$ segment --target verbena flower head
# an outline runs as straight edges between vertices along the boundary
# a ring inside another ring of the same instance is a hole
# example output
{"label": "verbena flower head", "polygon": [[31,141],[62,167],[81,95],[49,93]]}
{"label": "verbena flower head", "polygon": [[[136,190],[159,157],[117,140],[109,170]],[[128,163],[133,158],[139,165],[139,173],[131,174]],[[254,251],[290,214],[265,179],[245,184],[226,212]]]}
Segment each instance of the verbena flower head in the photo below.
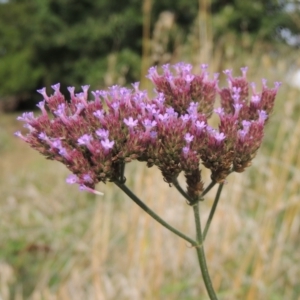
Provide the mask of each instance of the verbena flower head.
{"label": "verbena flower head", "polygon": [[[133,84],[133,89],[115,86],[105,90],[92,92],[93,99],[89,101],[88,86],[82,86],[82,93],[75,93],[74,87],[69,87],[70,101],[61,94],[59,84],[53,85],[53,94],[48,96],[45,88],[38,91],[44,98],[38,105],[42,113],[35,117],[33,113],[25,113],[17,119],[23,121],[29,132],[24,137],[19,131],[15,134],[48,158],[62,162],[72,173],[66,182],[79,184],[80,189],[95,192],[94,187],[98,182],[115,181],[119,178],[119,166],[133,160],[145,161],[149,167],[155,165],[161,170],[164,180],[171,184],[181,172],[185,173],[190,197],[196,198],[202,191],[200,163],[210,170],[212,179],[216,182],[223,182],[231,171],[242,172],[250,164],[261,144],[265,125],[272,111],[280,83],[275,83],[275,88],[268,88],[264,79],[261,92],[257,92],[255,84],[249,84],[246,77],[247,68],[241,68],[242,76],[234,78],[230,70],[224,71],[229,87],[219,88],[217,74],[210,79],[206,65],[202,65],[201,74],[193,74],[191,64],[179,63],[173,66],[165,65],[161,74],[156,67],[150,68],[148,76],[155,86],[156,96],[150,98],[145,91],[140,91],[138,83]],[[213,128],[208,125],[208,120],[214,111],[219,117],[220,121],[218,128]],[[221,99],[221,107],[214,109],[217,94]]]}

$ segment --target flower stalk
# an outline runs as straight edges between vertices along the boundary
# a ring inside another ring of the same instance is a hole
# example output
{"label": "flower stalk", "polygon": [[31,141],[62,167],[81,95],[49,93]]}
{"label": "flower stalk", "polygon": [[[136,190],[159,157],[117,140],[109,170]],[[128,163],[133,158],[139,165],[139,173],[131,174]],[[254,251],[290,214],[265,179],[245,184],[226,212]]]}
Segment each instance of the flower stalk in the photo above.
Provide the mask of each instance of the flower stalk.
{"label": "flower stalk", "polygon": [[204,245],[203,243],[204,241],[201,228],[201,223],[199,209],[199,203],[198,203],[193,206],[193,209],[194,215],[196,230],[196,235],[198,244],[196,247],[197,255],[199,264],[204,282],[206,287],[207,293],[208,293],[211,300],[216,300],[218,299],[214,290],[209,274],[204,251]]}

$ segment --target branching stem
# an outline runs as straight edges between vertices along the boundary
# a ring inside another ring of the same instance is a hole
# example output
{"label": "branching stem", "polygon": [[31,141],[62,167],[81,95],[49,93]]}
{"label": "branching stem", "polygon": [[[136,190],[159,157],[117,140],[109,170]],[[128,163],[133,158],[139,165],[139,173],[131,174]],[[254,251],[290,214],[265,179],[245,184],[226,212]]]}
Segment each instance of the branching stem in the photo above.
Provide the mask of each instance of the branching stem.
{"label": "branching stem", "polygon": [[189,196],[180,185],[177,179],[178,178],[175,178],[172,183],[179,192],[188,202],[189,203],[193,202],[193,201]]}
{"label": "branching stem", "polygon": [[117,181],[113,182],[127,195],[140,207],[148,214],[163,226],[175,234],[188,242],[193,246],[197,246],[197,242],[179,231],[170,225],[161,218],[153,211],[143,202],[124,184],[121,183]]}
{"label": "branching stem", "polygon": [[205,240],[206,236],[212,220],[221,194],[224,183],[220,183],[217,191],[216,196],[214,200],[214,202],[209,215],[205,228],[203,232],[203,240]]}

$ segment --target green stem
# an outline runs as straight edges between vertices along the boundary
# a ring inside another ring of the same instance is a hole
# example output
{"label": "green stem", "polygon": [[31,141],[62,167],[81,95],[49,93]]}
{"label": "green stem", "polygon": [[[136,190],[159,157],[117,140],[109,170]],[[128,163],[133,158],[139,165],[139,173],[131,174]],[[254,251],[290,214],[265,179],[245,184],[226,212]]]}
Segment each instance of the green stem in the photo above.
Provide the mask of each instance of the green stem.
{"label": "green stem", "polygon": [[211,182],[207,187],[202,193],[199,197],[199,199],[203,198],[214,186],[216,183],[215,181],[211,181]]}
{"label": "green stem", "polygon": [[190,238],[173,227],[166,222],[161,218],[144,203],[124,184],[117,181],[113,182],[126,194],[139,206],[148,214],[163,226],[175,234],[188,242],[193,246],[197,247],[197,242]]}
{"label": "green stem", "polygon": [[178,178],[175,178],[172,183],[179,192],[188,202],[189,203],[193,202],[193,201],[189,196],[183,189],[180,185],[177,179]]}
{"label": "green stem", "polygon": [[[180,193],[188,202],[188,203],[193,204],[195,203],[195,200],[191,199],[189,196],[183,189],[180,185],[176,177],[172,182],[175,187]],[[201,201],[206,194],[213,188],[216,183],[215,181],[211,181],[211,182],[207,187],[201,194],[198,199],[199,200]]]}
{"label": "green stem", "polygon": [[125,163],[123,162],[119,164],[119,176],[118,181],[122,183],[125,183],[126,181],[126,179],[124,175],[125,171]]}
{"label": "green stem", "polygon": [[206,261],[203,244],[203,240],[201,228],[201,224],[199,210],[199,203],[197,203],[197,204],[193,206],[194,215],[196,228],[197,239],[198,245],[194,248],[196,248],[199,264],[204,282],[206,287],[206,289],[210,298],[210,300],[218,300],[218,299],[215,292],[209,275],[207,266]]}
{"label": "green stem", "polygon": [[217,206],[218,202],[219,201],[222,190],[222,189],[224,185],[223,183],[220,183],[218,188],[214,202],[209,215],[205,228],[203,232],[203,240],[205,240],[206,236],[212,220]]}

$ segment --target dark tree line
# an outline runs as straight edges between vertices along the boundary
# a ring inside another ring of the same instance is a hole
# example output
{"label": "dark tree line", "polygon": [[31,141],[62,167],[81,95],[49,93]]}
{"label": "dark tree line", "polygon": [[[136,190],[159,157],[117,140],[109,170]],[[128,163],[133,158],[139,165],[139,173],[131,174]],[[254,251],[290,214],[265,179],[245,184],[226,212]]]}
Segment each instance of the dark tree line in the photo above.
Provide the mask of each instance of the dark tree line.
{"label": "dark tree line", "polygon": [[[93,88],[99,88],[106,84],[105,77],[109,64],[109,57],[113,54],[114,61],[113,65],[115,74],[123,72],[127,82],[139,80],[141,68],[141,61],[143,30],[143,17],[142,10],[143,0],[81,0],[11,0],[0,4],[0,100],[10,99],[19,101],[31,99],[35,100],[35,90],[43,86],[48,86],[59,81],[63,88],[73,85],[91,84]],[[277,42],[282,39],[279,31],[283,28],[288,28],[294,35],[300,27],[290,16],[297,12],[284,9],[285,5],[272,0],[265,1],[211,0],[212,21],[215,40],[231,32],[238,36],[246,32],[254,39],[263,39],[271,42]],[[177,27],[184,33],[188,33],[198,14],[198,0],[166,0],[158,1],[152,0],[151,21],[152,29],[161,11],[170,10],[175,14]]]}

